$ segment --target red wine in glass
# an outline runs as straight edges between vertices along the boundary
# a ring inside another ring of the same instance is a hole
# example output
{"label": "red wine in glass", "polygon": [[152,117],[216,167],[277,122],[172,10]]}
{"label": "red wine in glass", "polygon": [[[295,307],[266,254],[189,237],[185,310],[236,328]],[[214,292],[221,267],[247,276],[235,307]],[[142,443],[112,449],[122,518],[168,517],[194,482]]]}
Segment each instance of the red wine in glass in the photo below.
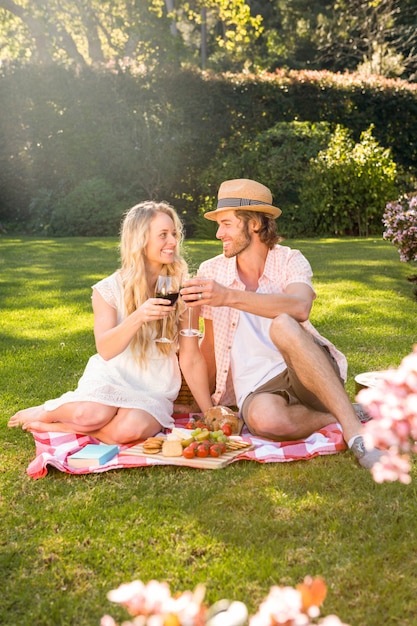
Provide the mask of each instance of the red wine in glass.
{"label": "red wine in glass", "polygon": [[177,302],[179,294],[179,292],[173,293],[169,293],[155,292],[155,297],[158,298],[162,298],[168,300],[170,300],[170,304],[173,305]]}
{"label": "red wine in glass", "polygon": [[[177,301],[179,294],[179,285],[178,281],[175,281],[175,277],[163,275],[158,276],[158,277],[155,289],[155,297],[171,301],[168,303],[173,306]],[[166,338],[166,317],[163,318],[162,336],[155,339],[156,342],[167,343],[173,343],[173,339]]]}

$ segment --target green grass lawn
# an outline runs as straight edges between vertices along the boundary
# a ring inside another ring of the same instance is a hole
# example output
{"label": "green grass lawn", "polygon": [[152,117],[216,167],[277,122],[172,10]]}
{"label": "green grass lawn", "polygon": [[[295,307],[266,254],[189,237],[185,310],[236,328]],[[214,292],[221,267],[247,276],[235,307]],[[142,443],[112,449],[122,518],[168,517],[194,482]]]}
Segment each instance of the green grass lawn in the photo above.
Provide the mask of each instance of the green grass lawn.
{"label": "green grass lawn", "polygon": [[[74,387],[94,349],[90,296],[92,283],[112,272],[118,265],[118,239],[47,239],[5,236],[0,237],[1,352],[0,489],[1,542],[0,555],[0,623],[12,626],[98,625],[102,614],[110,613],[120,622],[128,616],[105,598],[108,591],[127,581],[167,580],[173,592],[191,589],[199,582],[206,583],[209,603],[224,597],[246,602],[252,614],[273,584],[294,586],[307,575],[322,575],[329,585],[323,615],[334,613],[351,626],[415,625],[417,600],[416,471],[413,467],[411,485],[374,483],[369,472],[358,467],[348,452],[303,462],[268,464],[241,461],[217,472],[165,466],[119,470],[84,476],[69,476],[51,468],[45,478],[35,481],[25,474],[35,450],[32,436],[19,429],[7,429],[8,418],[18,409],[40,403]],[[345,353],[349,362],[348,393],[355,398],[354,376],[360,372],[397,366],[411,350],[417,335],[417,303],[407,278],[414,270],[400,261],[396,249],[379,238],[301,240],[284,242],[303,251],[313,266],[317,296],[311,319],[318,329]],[[190,241],[185,248],[193,265],[221,251],[219,242]]]}

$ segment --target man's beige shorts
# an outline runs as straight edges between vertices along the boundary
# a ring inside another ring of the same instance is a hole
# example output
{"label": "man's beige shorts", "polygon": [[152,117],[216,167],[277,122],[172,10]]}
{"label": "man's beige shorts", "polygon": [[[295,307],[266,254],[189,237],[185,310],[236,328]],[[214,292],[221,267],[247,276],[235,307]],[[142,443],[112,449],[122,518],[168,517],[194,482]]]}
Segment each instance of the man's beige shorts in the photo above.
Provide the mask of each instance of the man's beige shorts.
{"label": "man's beige shorts", "polygon": [[[294,370],[290,366],[287,369],[255,390],[248,394],[243,403],[241,413],[243,420],[246,418],[250,404],[256,395],[263,393],[268,393],[284,397],[289,405],[297,404],[301,404],[317,411],[328,412],[327,408],[323,404],[314,394],[305,388],[299,380]],[[322,350],[343,385],[344,384],[340,374],[339,368],[334,358],[331,354],[328,347],[322,343],[319,339],[313,336],[314,341]]]}

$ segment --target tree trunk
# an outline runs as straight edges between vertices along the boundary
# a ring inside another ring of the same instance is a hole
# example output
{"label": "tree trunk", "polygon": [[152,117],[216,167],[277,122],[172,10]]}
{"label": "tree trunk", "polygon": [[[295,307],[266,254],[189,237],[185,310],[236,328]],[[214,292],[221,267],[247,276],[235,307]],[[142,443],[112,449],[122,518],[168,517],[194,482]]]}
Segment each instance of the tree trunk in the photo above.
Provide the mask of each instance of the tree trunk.
{"label": "tree trunk", "polygon": [[207,11],[206,7],[202,7],[201,12],[201,66],[202,70],[206,70],[207,60],[207,24],[206,20],[207,16]]}
{"label": "tree trunk", "polygon": [[36,57],[39,62],[49,64],[53,62],[53,57],[49,41],[51,37],[55,39],[58,46],[65,51],[69,58],[81,66],[86,66],[85,58],[80,54],[72,37],[64,28],[53,23],[50,14],[45,22],[44,18],[33,16],[33,11],[29,11],[20,5],[16,4],[13,0],[0,0],[0,6],[22,20],[28,29],[35,43]]}
{"label": "tree trunk", "polygon": [[35,55],[36,60],[42,63],[48,64],[52,62],[52,57],[50,53],[49,48],[46,26],[42,19],[38,19],[34,17],[21,6],[10,0],[0,0],[0,6],[20,19],[26,26],[30,32],[35,44]]}
{"label": "tree trunk", "polygon": [[[169,14],[173,13],[174,9],[174,0],[165,0],[166,7],[167,9],[167,13]],[[170,31],[171,29],[171,34],[175,37],[176,37],[178,33],[175,19],[173,18],[171,22]]]}

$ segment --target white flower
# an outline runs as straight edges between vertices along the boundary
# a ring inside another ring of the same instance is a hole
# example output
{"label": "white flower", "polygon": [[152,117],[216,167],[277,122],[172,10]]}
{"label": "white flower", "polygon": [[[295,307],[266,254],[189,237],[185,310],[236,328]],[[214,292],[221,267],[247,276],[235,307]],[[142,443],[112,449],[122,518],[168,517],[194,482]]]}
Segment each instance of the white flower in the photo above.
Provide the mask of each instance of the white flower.
{"label": "white flower", "polygon": [[306,615],[302,613],[302,598],[300,592],[291,587],[284,587],[272,586],[268,596],[260,606],[257,614],[250,619],[249,626],[275,626],[279,624],[294,624],[294,626],[300,626],[307,625],[309,621]]}

